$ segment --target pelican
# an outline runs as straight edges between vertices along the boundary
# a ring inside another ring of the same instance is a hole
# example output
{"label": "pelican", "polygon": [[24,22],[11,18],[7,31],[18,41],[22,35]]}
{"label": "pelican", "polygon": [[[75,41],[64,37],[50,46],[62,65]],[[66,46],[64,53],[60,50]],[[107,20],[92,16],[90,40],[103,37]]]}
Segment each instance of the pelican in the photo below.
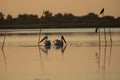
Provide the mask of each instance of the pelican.
{"label": "pelican", "polygon": [[54,41],[54,45],[58,47],[63,47],[64,43],[66,44],[66,41],[63,35],[61,36],[61,40],[57,39]]}
{"label": "pelican", "polygon": [[48,40],[48,36],[45,36],[39,43],[43,42],[44,40],[44,44],[46,47],[50,47],[51,46],[51,42],[52,41]]}

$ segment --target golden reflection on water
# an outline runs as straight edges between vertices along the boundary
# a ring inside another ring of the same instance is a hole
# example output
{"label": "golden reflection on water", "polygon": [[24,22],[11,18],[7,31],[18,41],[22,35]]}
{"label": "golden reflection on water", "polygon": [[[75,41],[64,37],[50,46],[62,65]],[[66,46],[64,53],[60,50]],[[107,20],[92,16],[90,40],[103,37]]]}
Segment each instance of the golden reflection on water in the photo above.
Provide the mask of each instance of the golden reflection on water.
{"label": "golden reflection on water", "polygon": [[[0,80],[119,80],[120,78],[120,53],[119,55],[120,49],[119,42],[120,38],[116,39],[114,38],[113,46],[109,45],[105,46],[104,45],[100,46],[96,45],[98,44],[97,40],[98,36],[94,35],[93,35],[91,39],[91,35],[85,35],[81,34],[83,35],[76,35],[71,37],[70,35],[65,35],[66,39],[67,42],[68,40],[68,44],[65,48],[56,49],[53,45],[50,50],[49,48],[48,50],[43,46],[37,46],[37,36],[8,36],[6,42],[5,46],[3,50],[0,50]],[[48,37],[52,40],[56,38],[59,38],[59,36],[53,35],[52,35]],[[85,40],[82,39],[84,38]]]}

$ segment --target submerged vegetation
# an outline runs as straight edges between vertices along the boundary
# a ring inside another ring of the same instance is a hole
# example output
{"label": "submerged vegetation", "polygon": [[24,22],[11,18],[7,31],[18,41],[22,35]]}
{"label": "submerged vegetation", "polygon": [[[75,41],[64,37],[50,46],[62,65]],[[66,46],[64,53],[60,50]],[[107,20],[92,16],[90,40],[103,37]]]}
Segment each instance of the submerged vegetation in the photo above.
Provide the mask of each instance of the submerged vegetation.
{"label": "submerged vegetation", "polygon": [[28,28],[26,29],[33,28],[92,28],[97,26],[97,24],[101,22],[101,21],[107,23],[109,27],[120,27],[120,17],[114,18],[113,16],[109,16],[99,17],[97,14],[93,13],[88,13],[87,15],[81,16],[76,16],[70,13],[66,13],[62,14],[63,13],[58,13],[53,15],[53,13],[49,11],[44,11],[43,15],[40,18],[38,15],[28,14],[20,14],[15,18],[12,17],[12,15],[8,14],[6,18],[5,19],[5,15],[1,12],[0,13],[0,29],[6,29],[19,28],[17,29],[22,28]]}

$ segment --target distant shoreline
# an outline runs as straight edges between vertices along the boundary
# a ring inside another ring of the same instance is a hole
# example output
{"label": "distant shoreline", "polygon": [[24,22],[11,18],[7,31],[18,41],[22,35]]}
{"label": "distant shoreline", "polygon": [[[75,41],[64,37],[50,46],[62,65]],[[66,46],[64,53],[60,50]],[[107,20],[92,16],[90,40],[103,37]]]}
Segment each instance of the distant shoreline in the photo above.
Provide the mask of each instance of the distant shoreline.
{"label": "distant shoreline", "polygon": [[[81,23],[77,24],[71,24],[73,23],[69,24],[43,24],[45,25],[37,24],[11,24],[7,25],[9,24],[5,25],[0,25],[0,29],[45,29],[58,28],[95,28],[98,26],[90,23],[83,23],[79,24]],[[101,26],[100,28],[104,28],[102,27],[108,28],[108,27],[113,28],[120,28],[120,23],[112,23],[108,24],[108,26],[98,25]]]}
{"label": "distant shoreline", "polygon": [[5,18],[3,13],[1,11],[0,24],[0,29],[41,29],[45,28],[43,29],[58,28],[92,28],[101,27],[101,28],[105,27],[108,28],[106,27],[116,28],[120,28],[120,17],[114,18],[113,16],[105,15],[107,16],[102,16],[100,17],[99,15],[92,12],[88,13],[87,15],[81,16],[76,16],[71,13],[67,13],[61,14],[63,13],[58,13],[53,15],[49,10],[45,10],[41,16],[42,17],[38,17],[38,15],[30,14],[20,14],[15,18],[12,17],[12,15],[7,15],[7,18]]}

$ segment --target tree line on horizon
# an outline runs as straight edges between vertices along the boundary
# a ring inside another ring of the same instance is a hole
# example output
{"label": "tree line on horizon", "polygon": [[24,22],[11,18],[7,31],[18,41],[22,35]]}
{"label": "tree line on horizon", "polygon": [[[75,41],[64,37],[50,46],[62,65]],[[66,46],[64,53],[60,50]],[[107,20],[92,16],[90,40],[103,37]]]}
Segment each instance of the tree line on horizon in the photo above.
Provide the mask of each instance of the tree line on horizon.
{"label": "tree line on horizon", "polygon": [[96,14],[91,12],[91,13],[86,14],[88,15],[80,16],[76,16],[71,13],[67,13],[61,14],[63,13],[58,13],[53,15],[53,13],[48,10],[46,10],[41,17],[37,17],[39,16],[35,14],[36,15],[32,14],[20,14],[15,18],[12,17],[12,15],[8,14],[6,18],[5,19],[5,15],[1,12],[0,13],[0,25],[4,25],[5,23],[5,25],[10,24],[73,24],[88,23],[96,23],[102,20],[103,21],[105,21],[109,23],[118,23],[120,27],[120,17],[115,18],[112,16],[108,16],[98,17],[100,16]]}

